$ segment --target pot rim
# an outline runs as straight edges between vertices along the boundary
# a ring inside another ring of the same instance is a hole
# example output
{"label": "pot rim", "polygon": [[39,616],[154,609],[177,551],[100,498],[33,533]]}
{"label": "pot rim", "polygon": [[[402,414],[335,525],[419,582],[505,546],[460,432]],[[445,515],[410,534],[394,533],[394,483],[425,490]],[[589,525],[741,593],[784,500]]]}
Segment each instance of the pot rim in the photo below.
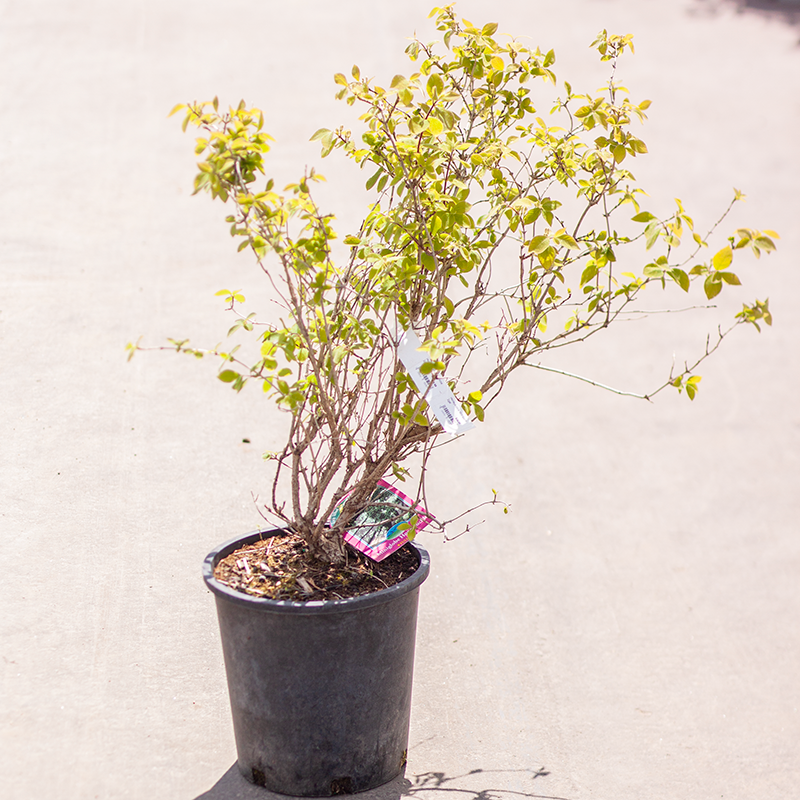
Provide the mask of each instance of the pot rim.
{"label": "pot rim", "polygon": [[219,546],[208,554],[203,562],[202,573],[206,586],[218,597],[234,603],[269,612],[300,614],[324,614],[361,609],[387,602],[417,589],[428,576],[430,568],[430,558],[427,550],[414,542],[410,543],[419,556],[419,564],[414,573],[399,583],[387,588],[356,597],[337,600],[318,600],[310,601],[276,600],[254,597],[231,588],[217,581],[214,575],[214,569],[221,560],[241,546],[283,532],[279,527],[255,531],[232,539]]}

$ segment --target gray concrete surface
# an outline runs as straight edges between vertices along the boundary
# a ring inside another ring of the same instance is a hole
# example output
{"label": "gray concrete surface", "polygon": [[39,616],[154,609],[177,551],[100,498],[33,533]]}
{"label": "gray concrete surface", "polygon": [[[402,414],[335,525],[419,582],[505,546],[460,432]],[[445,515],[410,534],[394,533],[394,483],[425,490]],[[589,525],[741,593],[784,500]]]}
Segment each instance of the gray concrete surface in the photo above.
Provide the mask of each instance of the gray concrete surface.
{"label": "gray concrete surface", "polygon": [[[213,292],[252,285],[251,264],[234,253],[218,206],[191,196],[192,144],[166,112],[177,102],[217,95],[226,102],[245,98],[266,108],[280,175],[289,178],[319,159],[307,136],[347,117],[333,96],[332,74],[357,62],[365,72],[391,77],[401,67],[406,36],[427,30],[428,2],[133,0],[1,0],[0,5],[0,529],[0,796],[9,800],[115,798],[223,800],[266,796],[238,777],[212,599],[201,585],[199,563],[212,545],[259,524],[250,495],[264,490],[266,474],[259,454],[277,441],[276,418],[255,393],[236,396],[213,379],[214,366],[152,353],[125,363],[124,344],[142,333],[153,344],[172,334],[215,342],[226,325]],[[781,252],[746,271],[746,295],[770,296],[776,327],[759,335],[744,330],[708,365],[696,403],[671,395],[650,406],[537,371],[521,376],[494,417],[454,448],[443,450],[431,483],[437,511],[445,516],[494,487],[514,508],[453,543],[428,540],[435,566],[422,595],[410,755],[406,775],[368,798],[513,797],[620,800],[692,798],[793,799],[800,791],[800,424],[797,297],[800,292],[800,50],[791,12],[688,0],[566,0],[562,3],[463,0],[460,11],[556,49],[562,73],[593,89],[603,80],[586,47],[600,28],[636,34],[637,55],[623,64],[625,83],[654,102],[643,136],[652,152],[636,169],[666,196],[682,196],[699,220],[710,221],[736,185],[750,196],[734,220],[780,231]],[[709,321],[695,318],[680,338],[661,320],[568,356],[563,365],[627,389],[646,390],[703,340]],[[345,223],[357,215],[358,179],[330,161],[328,196]]]}

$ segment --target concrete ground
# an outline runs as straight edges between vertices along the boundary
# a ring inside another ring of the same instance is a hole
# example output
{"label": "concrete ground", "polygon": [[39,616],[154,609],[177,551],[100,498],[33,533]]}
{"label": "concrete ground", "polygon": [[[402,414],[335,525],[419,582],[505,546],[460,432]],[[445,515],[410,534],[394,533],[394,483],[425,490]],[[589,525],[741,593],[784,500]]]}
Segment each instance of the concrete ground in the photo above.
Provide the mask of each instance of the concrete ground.
{"label": "concrete ground", "polygon": [[[265,109],[279,176],[288,180],[319,159],[309,134],[346,118],[330,77],[358,62],[363,72],[389,77],[404,68],[405,36],[431,33],[427,2],[184,0],[0,0],[0,564],[0,796],[9,800],[115,798],[214,800],[267,797],[238,776],[213,601],[200,580],[200,561],[214,545],[259,524],[250,493],[263,492],[268,475],[259,455],[276,443],[275,417],[255,391],[236,396],[213,378],[215,366],[156,352],[125,362],[124,343],[143,334],[151,344],[175,335],[213,344],[228,326],[213,292],[224,287],[252,292],[252,262],[235,254],[217,205],[191,196],[192,144],[166,112],[177,102],[218,96],[226,103],[245,97]],[[433,510],[446,517],[494,487],[513,508],[453,543],[427,538],[434,569],[422,591],[410,753],[405,777],[365,797],[622,799],[795,798],[800,790],[800,316],[795,308],[800,292],[800,27],[791,3],[615,0],[566,0],[562,3],[461,0],[460,13],[556,49],[563,77],[594,90],[604,78],[586,47],[600,28],[636,34],[636,56],[621,63],[623,83],[654,102],[643,136],[651,149],[636,171],[667,200],[679,195],[702,223],[712,222],[736,185],[750,198],[731,222],[779,230],[780,251],[743,271],[742,299],[770,296],[776,324],[761,334],[741,329],[703,370],[702,391],[694,403],[670,393],[651,406],[536,370],[521,376],[485,424],[439,456],[432,479]],[[648,390],[700,346],[714,319],[697,314],[679,336],[663,317],[566,357],[560,365],[625,389]],[[330,158],[328,197],[344,224],[357,218],[360,177]]]}

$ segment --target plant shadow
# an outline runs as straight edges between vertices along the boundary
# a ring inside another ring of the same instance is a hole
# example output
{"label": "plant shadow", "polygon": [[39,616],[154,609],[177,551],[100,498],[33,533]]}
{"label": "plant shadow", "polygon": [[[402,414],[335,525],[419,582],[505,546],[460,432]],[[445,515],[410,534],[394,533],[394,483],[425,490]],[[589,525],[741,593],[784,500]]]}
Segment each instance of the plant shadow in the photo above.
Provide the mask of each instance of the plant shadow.
{"label": "plant shadow", "polygon": [[[449,776],[442,772],[429,772],[418,774],[404,780],[403,796],[408,797],[433,798],[439,793],[455,794],[466,800],[502,800],[519,797],[532,798],[532,800],[572,800],[567,797],[518,789],[511,789],[485,786],[488,776],[518,774],[520,786],[527,781],[549,776],[550,772],[543,767],[538,769],[494,770],[474,769],[461,775]],[[476,788],[467,784],[476,783],[484,788]],[[476,781],[475,776],[479,776]]]}
{"label": "plant shadow", "polygon": [[[488,787],[484,785],[490,775],[520,773],[521,783],[549,776],[549,772],[543,768],[515,770],[486,770],[478,768],[461,775],[448,776],[443,772],[432,771],[409,776],[402,774],[389,783],[357,795],[360,800],[399,800],[404,797],[433,799],[438,794],[448,794],[468,800],[503,800],[521,797],[533,800],[572,800],[571,798],[530,791]],[[234,763],[211,789],[197,796],[194,800],[280,800],[286,796],[271,792],[248,782]],[[482,788],[475,788],[475,782]]]}

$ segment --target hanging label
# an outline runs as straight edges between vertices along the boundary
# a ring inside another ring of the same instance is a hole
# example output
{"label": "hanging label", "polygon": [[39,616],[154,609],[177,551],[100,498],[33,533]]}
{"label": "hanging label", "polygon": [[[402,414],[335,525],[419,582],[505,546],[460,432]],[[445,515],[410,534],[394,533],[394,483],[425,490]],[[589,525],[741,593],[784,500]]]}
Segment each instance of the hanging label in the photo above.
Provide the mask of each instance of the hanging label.
{"label": "hanging label", "polygon": [[422,344],[419,338],[413,330],[407,330],[403,335],[398,346],[398,355],[409,374],[419,393],[425,399],[434,415],[445,431],[453,435],[461,434],[475,427],[466,414],[446,382],[442,378],[434,377],[432,373],[426,374],[421,373],[421,367],[430,360],[425,353],[419,350]]}
{"label": "hanging label", "polygon": [[[381,479],[371,496],[368,506],[351,521],[343,535],[344,540],[376,562],[381,561],[409,541],[408,529],[400,529],[401,524],[410,522],[413,517],[417,518],[415,528],[417,532],[426,527],[432,520],[425,510],[402,492]],[[330,516],[329,522],[332,526],[339,517],[346,501],[345,497]]]}

